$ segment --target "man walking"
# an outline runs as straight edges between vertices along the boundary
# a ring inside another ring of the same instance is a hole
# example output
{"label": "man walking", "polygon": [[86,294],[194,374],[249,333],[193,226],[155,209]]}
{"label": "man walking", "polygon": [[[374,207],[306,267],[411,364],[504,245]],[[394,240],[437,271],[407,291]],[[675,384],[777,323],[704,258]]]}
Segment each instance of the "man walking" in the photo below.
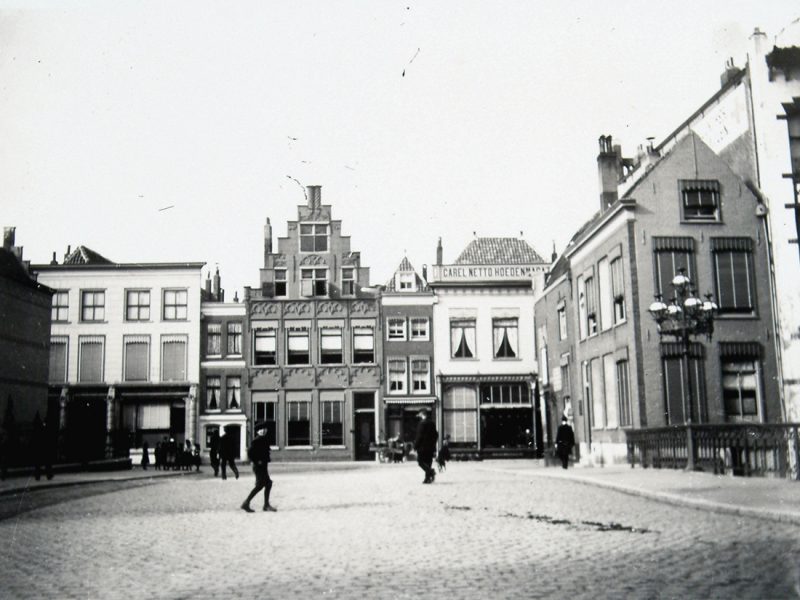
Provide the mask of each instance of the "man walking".
{"label": "man walking", "polygon": [[226,431],[220,438],[219,447],[219,452],[221,464],[221,480],[227,480],[227,468],[229,465],[237,480],[239,477],[239,473],[235,463],[235,457],[237,453],[236,445],[236,441],[232,435]]}
{"label": "man walking", "polygon": [[561,460],[563,469],[567,469],[568,467],[570,455],[575,442],[573,429],[568,423],[567,417],[563,416],[557,432],[556,443],[556,450],[557,454]]}
{"label": "man walking", "polygon": [[271,450],[267,435],[267,422],[259,422],[255,424],[256,436],[250,445],[248,452],[248,456],[252,463],[252,466],[255,477],[255,485],[241,506],[242,510],[249,512],[255,512],[250,506],[250,502],[263,488],[264,492],[264,502],[263,511],[275,512],[278,510],[271,505],[269,501],[272,483],[268,470],[268,464],[271,460],[270,455]]}
{"label": "man walking", "polygon": [[419,466],[425,473],[424,484],[429,484],[434,482],[435,478],[435,473],[432,464],[438,438],[438,433],[433,422],[430,420],[429,411],[424,407],[418,414],[419,418],[421,419],[417,429],[417,434],[415,442],[415,448],[417,455],[417,461]]}

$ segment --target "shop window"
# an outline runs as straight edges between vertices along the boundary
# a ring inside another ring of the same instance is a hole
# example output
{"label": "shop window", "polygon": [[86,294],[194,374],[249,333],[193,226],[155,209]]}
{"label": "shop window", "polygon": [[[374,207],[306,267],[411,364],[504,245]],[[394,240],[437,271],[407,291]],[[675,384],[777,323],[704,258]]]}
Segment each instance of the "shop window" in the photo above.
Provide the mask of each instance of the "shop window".
{"label": "shop window", "polygon": [[412,382],[412,393],[419,394],[428,393],[430,390],[430,360],[427,358],[411,358]]}
{"label": "shop window", "polygon": [[414,341],[425,341],[429,340],[429,322],[428,318],[421,317],[423,318],[410,318],[410,339]]}
{"label": "shop window", "polygon": [[443,435],[449,435],[453,446],[467,446],[477,444],[477,398],[475,389],[470,386],[450,386],[445,389],[443,400]]}
{"label": "shop window", "polygon": [[499,383],[495,384],[482,384],[480,387],[480,398],[482,404],[495,405],[511,405],[530,404],[530,399],[528,389],[528,385],[524,383],[508,383],[504,384]]}
{"label": "shop window", "polygon": [[714,259],[716,290],[716,298],[720,314],[752,314],[755,310],[755,301],[754,278],[752,258],[752,241],[748,238],[711,238],[711,247]]}
{"label": "shop window", "polygon": [[344,403],[341,398],[342,394],[338,392],[331,393],[325,392],[321,392],[320,402],[321,408],[321,446],[344,446],[343,420],[343,411]]}
{"label": "shop window", "polygon": [[254,329],[254,348],[253,361],[254,365],[277,365],[277,337],[275,329]]}
{"label": "shop window", "polygon": [[325,364],[339,364],[343,363],[343,336],[341,328],[323,327],[320,331],[320,363]]}
{"label": "shop window", "polygon": [[321,297],[327,295],[327,269],[323,268],[318,268],[314,269],[301,269],[301,295],[305,297]]}
{"label": "shop window", "polygon": [[475,358],[476,326],[474,319],[451,319],[450,323],[451,343],[451,358]]}
{"label": "shop window", "polygon": [[287,446],[309,446],[311,443],[310,431],[311,433],[310,412],[311,402],[306,400],[301,401],[287,401],[287,407],[288,419]]}
{"label": "shop window", "polygon": [[124,381],[147,381],[149,378],[149,358],[150,340],[149,336],[124,336]]}

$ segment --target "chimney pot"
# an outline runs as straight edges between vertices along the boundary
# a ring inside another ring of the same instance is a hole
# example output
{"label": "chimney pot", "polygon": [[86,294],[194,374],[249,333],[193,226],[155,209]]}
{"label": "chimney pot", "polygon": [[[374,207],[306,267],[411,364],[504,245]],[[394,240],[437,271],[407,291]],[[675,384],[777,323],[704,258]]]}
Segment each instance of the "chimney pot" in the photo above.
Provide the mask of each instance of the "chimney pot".
{"label": "chimney pot", "polygon": [[317,185],[309,185],[307,187],[308,207],[311,209],[317,209],[321,208],[321,186]]}
{"label": "chimney pot", "polygon": [[441,266],[442,264],[443,255],[442,238],[440,237],[439,236],[436,251],[436,265],[437,265]]}
{"label": "chimney pot", "polygon": [[9,250],[15,246],[15,227],[4,227],[3,246],[6,250]]}
{"label": "chimney pot", "polygon": [[599,143],[600,151],[597,158],[600,187],[600,193],[601,211],[604,211],[618,199],[618,184],[620,179],[622,166],[621,149],[620,145],[613,145],[612,136],[608,135],[599,137]]}
{"label": "chimney pot", "polygon": [[56,256],[56,252],[54,250],[52,254],[52,259],[50,263],[52,265],[57,265],[58,263]]}

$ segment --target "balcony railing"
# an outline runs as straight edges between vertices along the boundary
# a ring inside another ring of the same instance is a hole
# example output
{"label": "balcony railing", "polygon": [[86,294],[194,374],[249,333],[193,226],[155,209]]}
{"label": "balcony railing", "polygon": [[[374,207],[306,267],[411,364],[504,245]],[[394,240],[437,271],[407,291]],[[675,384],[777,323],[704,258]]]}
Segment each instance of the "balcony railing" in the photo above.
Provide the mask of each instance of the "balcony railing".
{"label": "balcony railing", "polygon": [[800,423],[782,424],[718,424],[684,425],[626,431],[628,460],[633,468],[637,463],[644,467],[701,470],[722,474],[728,473],[745,476],[770,476],[799,479],[800,454],[798,450],[798,433]]}

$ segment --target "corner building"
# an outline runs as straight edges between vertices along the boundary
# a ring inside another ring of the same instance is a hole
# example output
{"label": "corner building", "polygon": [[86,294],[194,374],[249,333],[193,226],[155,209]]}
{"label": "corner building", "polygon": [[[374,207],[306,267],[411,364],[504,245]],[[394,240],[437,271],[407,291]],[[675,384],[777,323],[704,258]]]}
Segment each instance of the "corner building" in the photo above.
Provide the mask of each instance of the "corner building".
{"label": "corner building", "polygon": [[248,385],[243,387],[250,419],[248,435],[253,436],[252,424],[257,421],[267,421],[273,460],[373,460],[375,455],[369,448],[378,440],[379,424],[378,405],[380,386],[381,340],[380,303],[377,290],[369,289],[369,269],[361,266],[360,252],[350,251],[350,237],[341,235],[341,221],[333,220],[330,206],[321,204],[321,186],[308,186],[307,205],[298,206],[298,220],[288,222],[286,237],[278,238],[276,253],[272,248],[272,228],[268,218],[264,233],[264,267],[260,270],[260,289],[245,288],[247,350],[245,354]]}
{"label": "corner building", "polygon": [[433,266],[429,284],[435,293],[433,328],[437,394],[442,400],[439,417],[441,438],[449,434],[453,453],[479,454],[488,457],[533,455],[540,453],[544,446],[542,438],[544,415],[536,387],[537,367],[534,342],[534,294],[543,287],[545,274],[549,266],[526,241],[514,238],[475,238],[452,264],[443,266],[441,240],[437,249],[437,264]]}

